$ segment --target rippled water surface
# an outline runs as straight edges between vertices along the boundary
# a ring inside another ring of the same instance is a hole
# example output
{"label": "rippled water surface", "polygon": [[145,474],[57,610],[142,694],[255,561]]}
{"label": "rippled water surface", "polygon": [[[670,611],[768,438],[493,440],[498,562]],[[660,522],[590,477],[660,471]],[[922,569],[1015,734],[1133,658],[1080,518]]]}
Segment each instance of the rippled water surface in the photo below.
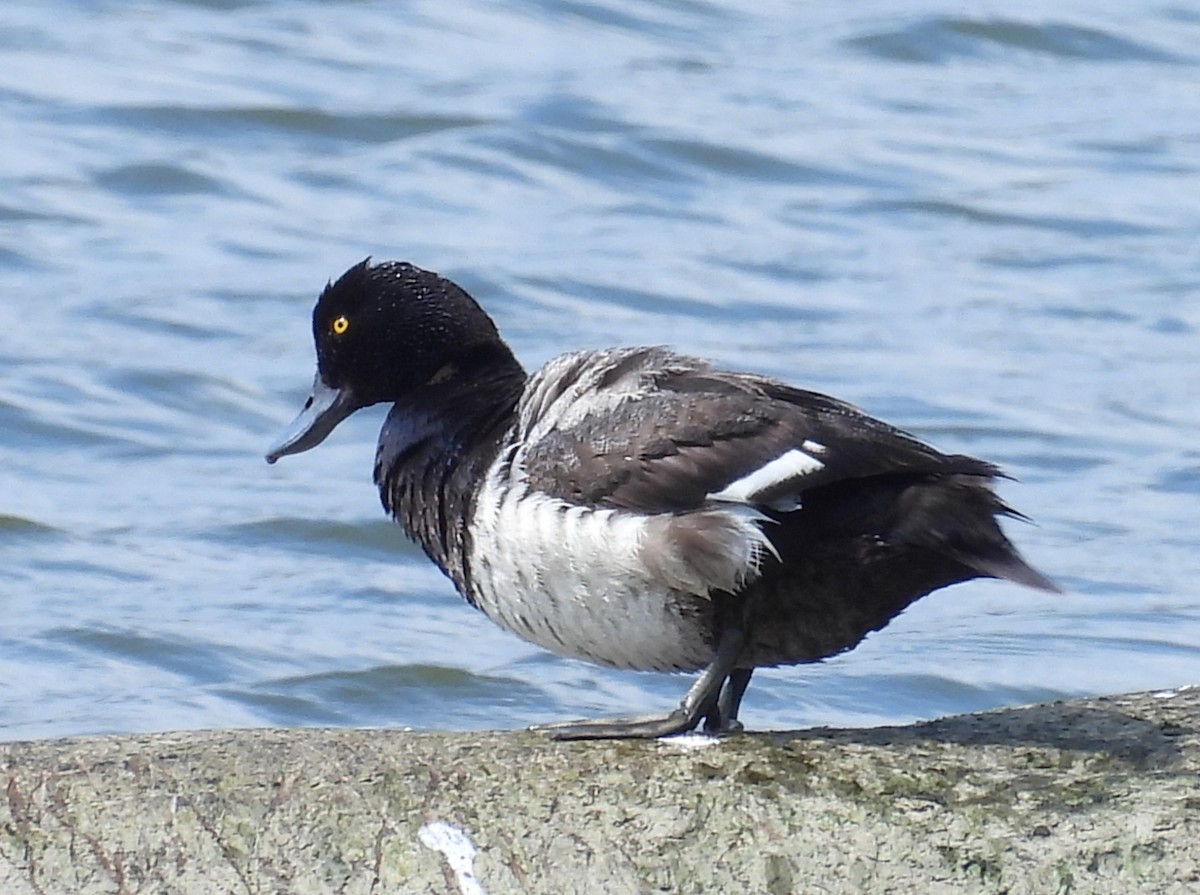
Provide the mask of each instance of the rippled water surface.
{"label": "rippled water surface", "polygon": [[233,725],[517,726],[555,718],[672,706],[686,679],[608,671],[553,657],[504,633],[467,605],[383,515],[369,478],[381,410],[359,414],[316,451],[266,467],[261,452],[303,400],[312,377],[309,308],[323,283],[366,255],[405,258],[455,277],[485,304],[528,366],[572,347],[661,342],[848,398],[942,446],[996,460],[1018,478],[1001,491],[1038,524],[1009,526],[1024,552],[1068,589],[1061,597],[983,581],[933,594],[854,652],[823,664],[760,673],[744,712],[751,727],[898,721],[1031,700],[1200,682],[1200,16],[1186,3],[877,2],[808,4],[630,0],[415,3],[222,0],[74,3],[0,5],[0,738]]}

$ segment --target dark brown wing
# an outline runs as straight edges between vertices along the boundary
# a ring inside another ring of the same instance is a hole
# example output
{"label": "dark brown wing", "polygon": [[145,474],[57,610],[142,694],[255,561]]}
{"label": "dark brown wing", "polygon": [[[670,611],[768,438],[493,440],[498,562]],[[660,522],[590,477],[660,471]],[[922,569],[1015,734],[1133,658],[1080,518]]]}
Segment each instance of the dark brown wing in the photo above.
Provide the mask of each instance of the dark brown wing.
{"label": "dark brown wing", "polygon": [[530,484],[538,490],[575,504],[609,506],[651,513],[688,511],[717,499],[775,508],[802,506],[804,493],[836,482],[892,474],[968,474],[990,477],[999,473],[994,466],[966,456],[944,454],[841,401],[758,376],[716,371],[699,362],[655,349],[640,349],[638,353],[594,353],[595,363],[616,372],[608,377],[596,377],[623,398],[609,402],[595,392],[580,391],[575,402],[595,401],[597,413],[563,413],[571,424],[553,427],[528,445],[522,461]]}

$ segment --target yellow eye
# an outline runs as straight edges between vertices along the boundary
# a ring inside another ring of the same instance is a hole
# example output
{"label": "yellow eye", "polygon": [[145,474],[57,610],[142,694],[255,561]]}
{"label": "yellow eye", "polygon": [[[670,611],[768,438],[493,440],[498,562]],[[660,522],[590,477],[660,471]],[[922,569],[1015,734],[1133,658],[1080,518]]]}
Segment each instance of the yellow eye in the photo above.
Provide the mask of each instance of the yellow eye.
{"label": "yellow eye", "polygon": [[340,316],[332,321],[331,328],[332,332],[337,335],[343,335],[348,329],[350,324],[346,316]]}

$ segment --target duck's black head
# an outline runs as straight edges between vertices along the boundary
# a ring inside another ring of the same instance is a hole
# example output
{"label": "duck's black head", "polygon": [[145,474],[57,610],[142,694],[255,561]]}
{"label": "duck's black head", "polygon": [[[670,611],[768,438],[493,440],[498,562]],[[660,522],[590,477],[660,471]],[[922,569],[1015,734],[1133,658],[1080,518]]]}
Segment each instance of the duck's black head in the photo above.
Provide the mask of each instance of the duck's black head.
{"label": "duck's black head", "polygon": [[322,442],[339,422],[360,408],[382,402],[394,402],[430,383],[520,369],[489,316],[462,288],[437,274],[403,262],[384,262],[372,266],[369,258],[356,265],[324,289],[313,312],[313,331],[317,356],[317,370],[312,393],[303,411],[266,453],[270,463],[282,456],[307,450]]}

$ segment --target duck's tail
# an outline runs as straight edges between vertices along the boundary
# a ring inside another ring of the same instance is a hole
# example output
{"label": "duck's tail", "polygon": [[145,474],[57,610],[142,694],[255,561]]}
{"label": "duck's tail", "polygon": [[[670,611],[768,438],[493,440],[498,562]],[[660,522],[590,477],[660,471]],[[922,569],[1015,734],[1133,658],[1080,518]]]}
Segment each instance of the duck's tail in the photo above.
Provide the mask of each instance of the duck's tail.
{"label": "duck's tail", "polygon": [[1050,592],[1062,592],[1058,585],[1027,562],[1001,530],[997,520],[1002,517],[1026,520],[1024,516],[1010,507],[993,492],[988,476],[953,475],[931,486],[911,489],[901,498],[915,502],[902,516],[904,532],[897,532],[905,541],[937,550],[985,576],[1008,580],[1026,586]]}

